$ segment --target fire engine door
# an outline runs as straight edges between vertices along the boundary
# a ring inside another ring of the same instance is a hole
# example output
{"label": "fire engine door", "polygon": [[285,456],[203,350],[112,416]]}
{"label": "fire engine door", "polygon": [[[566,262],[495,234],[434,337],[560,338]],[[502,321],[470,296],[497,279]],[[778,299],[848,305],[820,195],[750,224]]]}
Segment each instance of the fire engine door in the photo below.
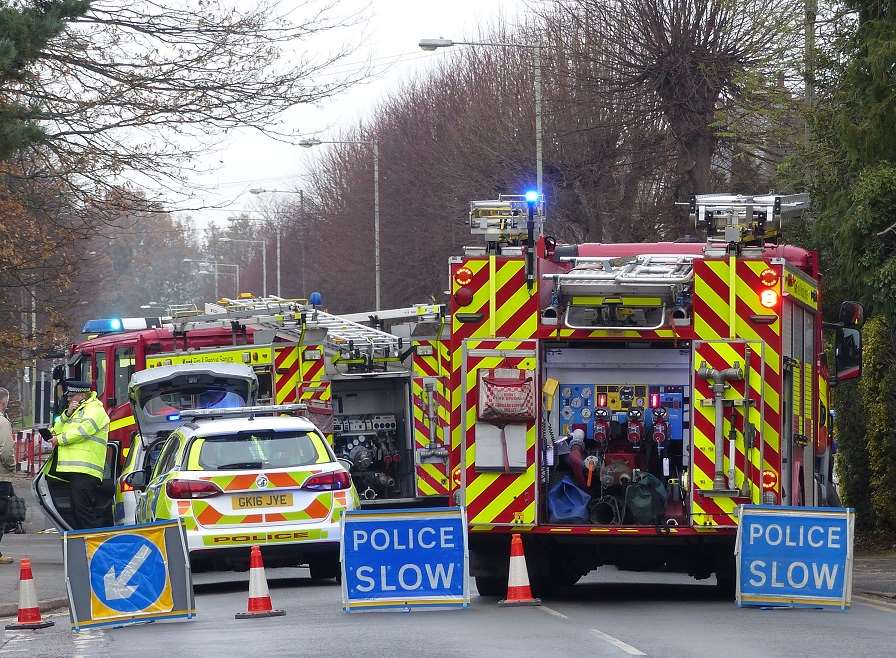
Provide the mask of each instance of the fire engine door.
{"label": "fire engine door", "polygon": [[694,341],[692,426],[693,444],[691,456],[692,520],[695,525],[736,525],[736,509],[739,504],[762,502],[763,471],[770,467],[770,454],[778,454],[778,431],[775,421],[779,405],[777,393],[767,383],[776,373],[777,364],[763,341],[719,340]]}
{"label": "fire engine door", "polygon": [[464,341],[461,378],[463,389],[461,410],[464,431],[460,462],[460,500],[466,507],[470,525],[533,525],[536,519],[537,495],[536,487],[537,399],[538,384],[536,341],[468,339]]}

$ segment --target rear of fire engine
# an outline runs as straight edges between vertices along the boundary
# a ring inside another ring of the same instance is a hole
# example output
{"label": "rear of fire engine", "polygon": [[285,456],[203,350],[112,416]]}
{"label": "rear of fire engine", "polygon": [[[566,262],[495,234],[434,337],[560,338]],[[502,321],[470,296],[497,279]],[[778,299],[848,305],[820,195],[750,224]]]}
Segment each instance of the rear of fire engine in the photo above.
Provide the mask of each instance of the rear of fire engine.
{"label": "rear of fire engine", "polygon": [[[450,374],[452,495],[466,507],[470,526],[471,570],[481,594],[500,594],[506,582],[510,533],[523,532],[532,583],[542,591],[573,583],[596,567],[609,563],[623,569],[678,571],[704,579],[715,573],[720,587],[733,588],[737,511],[740,504],[827,505],[838,503],[831,479],[831,443],[816,254],[776,243],[781,227],[808,207],[808,195],[770,196],[700,195],[689,202],[693,227],[706,233],[706,242],[559,245],[544,234],[541,203],[512,196],[471,204],[470,228],[486,242],[450,260],[452,333]],[[840,378],[856,377],[861,346],[854,326],[837,328]],[[861,323],[861,307],[844,301],[845,325]]]}

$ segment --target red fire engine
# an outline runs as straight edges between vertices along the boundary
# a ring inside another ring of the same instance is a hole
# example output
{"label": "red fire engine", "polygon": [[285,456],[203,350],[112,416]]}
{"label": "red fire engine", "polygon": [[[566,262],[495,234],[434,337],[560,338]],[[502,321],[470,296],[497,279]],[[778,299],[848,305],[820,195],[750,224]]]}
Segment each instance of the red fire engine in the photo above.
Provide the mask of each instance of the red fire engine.
{"label": "red fire engine", "polygon": [[706,242],[560,245],[544,234],[540,200],[513,196],[471,204],[469,226],[484,242],[451,259],[451,464],[454,501],[466,507],[470,528],[471,571],[482,594],[504,593],[510,533],[525,532],[529,567],[536,589],[569,584],[600,565],[685,572],[702,579],[715,573],[721,587],[734,585],[733,549],[739,504],[830,505],[838,502],[832,478],[828,383],[859,376],[861,305],[844,301],[836,328],[836,370],[829,375],[823,350],[818,261],[816,253],[777,243],[782,226],[808,207],[808,195],[770,196],[703,195],[692,198],[689,209],[694,228],[706,233]]}
{"label": "red fire engine", "polygon": [[[416,504],[444,500],[448,492],[447,446],[448,410],[447,332],[442,305],[431,304],[346,316],[331,315],[304,300],[289,300],[274,297],[221,300],[201,310],[190,304],[170,308],[167,318],[110,318],[86,322],[84,334],[100,334],[71,347],[66,375],[91,381],[110,414],[110,440],[118,444],[122,462],[137,430],[127,397],[128,383],[133,372],[162,365],[208,362],[244,363],[251,366],[259,379],[259,403],[306,403],[311,419],[326,433],[337,456],[352,463],[352,476],[365,503]],[[61,367],[55,375],[58,380],[65,374]]]}

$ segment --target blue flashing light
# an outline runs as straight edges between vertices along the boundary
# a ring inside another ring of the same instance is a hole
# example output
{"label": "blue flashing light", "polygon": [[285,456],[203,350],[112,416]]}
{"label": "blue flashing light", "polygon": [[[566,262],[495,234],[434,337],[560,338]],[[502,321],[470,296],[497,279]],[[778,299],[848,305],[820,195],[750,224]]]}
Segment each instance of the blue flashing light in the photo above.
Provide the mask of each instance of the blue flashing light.
{"label": "blue flashing light", "polygon": [[537,191],[527,191],[525,194],[525,199],[528,203],[532,203],[537,202],[539,196]]}
{"label": "blue flashing light", "polygon": [[315,291],[310,294],[309,298],[309,302],[314,306],[320,306],[322,303],[322,296],[320,292]]}
{"label": "blue flashing light", "polygon": [[166,420],[171,422],[180,420],[182,414],[178,413],[173,413],[166,416]]}
{"label": "blue flashing light", "polygon": [[102,319],[95,319],[89,320],[82,326],[82,333],[87,334],[96,334],[113,333],[122,331],[123,327],[123,321],[119,318],[106,318]]}

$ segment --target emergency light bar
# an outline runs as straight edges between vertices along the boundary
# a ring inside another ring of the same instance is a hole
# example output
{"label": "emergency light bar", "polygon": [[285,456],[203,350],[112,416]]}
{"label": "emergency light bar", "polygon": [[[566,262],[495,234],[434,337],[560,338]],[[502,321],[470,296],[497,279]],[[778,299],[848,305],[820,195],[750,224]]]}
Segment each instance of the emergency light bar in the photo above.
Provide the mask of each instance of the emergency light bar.
{"label": "emergency light bar", "polygon": [[259,415],[270,415],[288,413],[307,410],[307,404],[285,404],[281,405],[260,405],[232,408],[183,410],[166,416],[166,420],[171,421],[186,419],[229,418],[240,417],[251,417]]}
{"label": "emergency light bar", "polygon": [[163,323],[162,318],[147,318],[133,317],[131,318],[109,318],[93,319],[86,321],[81,330],[81,334],[108,334],[121,332],[154,328],[160,328]]}

